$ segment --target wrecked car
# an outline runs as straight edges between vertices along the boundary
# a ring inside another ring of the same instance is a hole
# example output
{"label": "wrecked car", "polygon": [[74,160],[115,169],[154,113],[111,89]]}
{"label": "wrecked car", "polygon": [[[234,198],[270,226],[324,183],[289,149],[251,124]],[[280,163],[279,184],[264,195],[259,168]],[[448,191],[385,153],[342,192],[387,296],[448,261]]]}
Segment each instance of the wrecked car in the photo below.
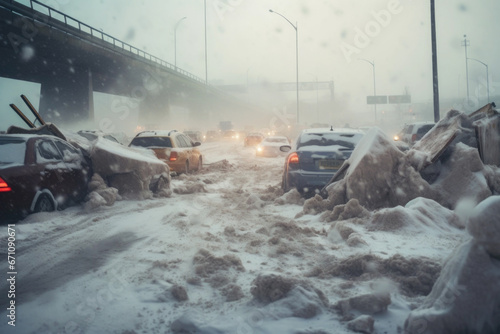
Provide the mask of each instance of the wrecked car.
{"label": "wrecked car", "polygon": [[0,217],[23,217],[31,213],[45,211],[54,211],[82,201],[87,191],[87,185],[90,175],[90,167],[81,151],[65,141],[53,136],[21,134],[2,134],[0,138]]}

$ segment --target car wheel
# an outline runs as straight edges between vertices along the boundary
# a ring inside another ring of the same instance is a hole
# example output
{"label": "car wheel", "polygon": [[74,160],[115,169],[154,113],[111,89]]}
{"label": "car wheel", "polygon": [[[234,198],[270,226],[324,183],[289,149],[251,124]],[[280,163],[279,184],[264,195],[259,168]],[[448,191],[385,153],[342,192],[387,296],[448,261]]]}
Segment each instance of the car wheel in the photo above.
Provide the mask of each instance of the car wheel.
{"label": "car wheel", "polygon": [[55,210],[55,206],[52,200],[49,195],[45,194],[43,194],[39,196],[35,205],[34,212],[50,212]]}
{"label": "car wheel", "polygon": [[287,176],[283,175],[282,180],[282,184],[281,186],[285,194],[286,193],[291,190],[290,189],[290,188],[286,179],[286,177]]}
{"label": "car wheel", "polygon": [[198,164],[197,171],[201,171],[202,169],[202,165],[203,165],[202,161],[202,157],[200,155],[198,162]]}
{"label": "car wheel", "polygon": [[190,170],[189,169],[189,161],[186,160],[184,173],[187,174],[189,174]]}

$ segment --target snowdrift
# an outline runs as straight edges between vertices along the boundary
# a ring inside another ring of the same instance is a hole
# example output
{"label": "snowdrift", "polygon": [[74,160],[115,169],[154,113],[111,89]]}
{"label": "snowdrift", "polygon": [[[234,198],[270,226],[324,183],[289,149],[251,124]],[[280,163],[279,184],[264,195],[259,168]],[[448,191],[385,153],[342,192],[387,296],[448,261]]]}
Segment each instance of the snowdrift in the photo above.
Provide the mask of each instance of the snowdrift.
{"label": "snowdrift", "polygon": [[[408,152],[403,152],[378,128],[371,129],[360,142],[343,168],[345,174],[343,178],[327,187],[328,195],[327,203],[316,203],[321,201],[316,198],[305,204],[305,213],[312,213],[311,206],[317,211],[332,210],[335,206],[346,203],[352,199],[356,199],[362,207],[371,210],[405,205],[415,198],[422,197],[434,200],[446,207],[453,209],[463,199],[462,194],[466,193],[471,200],[477,203],[500,191],[498,184],[499,169],[495,166],[484,166],[475,143],[475,135],[471,122],[465,114],[452,110],[428,134]],[[342,177],[335,174],[334,178]]]}
{"label": "snowdrift", "polygon": [[[321,213],[320,221],[332,223],[327,237],[336,245],[346,244],[350,248],[358,250],[358,254],[339,263],[334,261],[319,268],[316,273],[320,277],[338,276],[351,280],[380,275],[397,283],[401,294],[409,296],[426,296],[405,322],[405,333],[500,333],[500,229],[500,186],[500,168],[495,165],[486,165],[478,147],[478,123],[463,113],[452,110],[410,150],[403,151],[379,129],[373,128],[366,134],[326,189],[328,195],[326,199],[318,195],[305,201],[302,212],[295,217]],[[381,232],[403,236],[439,232],[445,234],[465,227],[473,237],[455,250],[441,270],[441,265],[422,256],[411,259],[400,257],[385,259],[371,254],[370,242],[366,238],[366,231]],[[348,329],[371,334],[374,324],[373,313],[361,307],[372,307],[381,299],[386,308],[391,302],[389,296],[370,296],[373,301],[362,304],[354,313],[350,311],[362,295],[337,302],[336,307],[345,320]],[[495,147],[500,144],[497,140],[490,144]],[[469,211],[475,207],[468,220]]]}
{"label": "snowdrift", "polygon": [[411,312],[405,323],[405,333],[411,334],[422,333],[430,334],[463,333],[474,333],[491,334],[500,332],[500,222],[499,218],[500,208],[500,196],[492,196],[485,200],[475,207],[469,219],[468,230],[472,237],[455,250],[446,263],[430,294],[426,298],[420,307]]}
{"label": "snowdrift", "polygon": [[[96,140],[90,141],[83,137],[76,134],[68,133],[66,136],[69,142],[85,151],[91,160],[92,164],[93,173],[103,180],[105,185],[117,190],[117,192],[121,197],[129,199],[140,199],[149,198],[154,195],[161,196],[170,196],[171,192],[170,187],[170,183],[171,179],[168,165],[158,159],[153,154],[146,150],[140,150],[127,147],[99,136]],[[101,183],[100,189],[100,194],[89,194],[88,199],[95,203],[87,205],[89,207],[97,207],[99,203],[102,203],[103,184]],[[89,188],[90,192],[95,192],[96,189]],[[114,191],[105,191],[108,195]],[[110,199],[105,202],[110,205]]]}

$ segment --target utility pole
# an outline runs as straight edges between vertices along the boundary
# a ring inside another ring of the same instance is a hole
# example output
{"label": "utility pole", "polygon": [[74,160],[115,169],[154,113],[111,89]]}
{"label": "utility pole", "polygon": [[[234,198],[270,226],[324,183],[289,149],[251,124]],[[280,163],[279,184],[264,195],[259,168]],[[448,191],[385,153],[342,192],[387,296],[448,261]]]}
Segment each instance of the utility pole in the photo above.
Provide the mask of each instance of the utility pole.
{"label": "utility pole", "polygon": [[467,104],[469,104],[469,90],[468,71],[468,63],[467,46],[471,45],[465,34],[464,35],[464,39],[461,45],[465,47],[465,54],[466,72],[466,76],[467,94]]}
{"label": "utility pole", "polygon": [[432,50],[432,58],[433,80],[433,91],[434,113],[434,120],[437,124],[440,118],[439,105],[439,98],[438,79],[437,56],[436,30],[435,19],[435,9],[434,0],[431,0],[431,28]]}
{"label": "utility pole", "polygon": [[207,51],[207,15],[206,4],[206,0],[204,0],[204,33],[205,51],[205,82],[207,86],[208,84],[208,70]]}

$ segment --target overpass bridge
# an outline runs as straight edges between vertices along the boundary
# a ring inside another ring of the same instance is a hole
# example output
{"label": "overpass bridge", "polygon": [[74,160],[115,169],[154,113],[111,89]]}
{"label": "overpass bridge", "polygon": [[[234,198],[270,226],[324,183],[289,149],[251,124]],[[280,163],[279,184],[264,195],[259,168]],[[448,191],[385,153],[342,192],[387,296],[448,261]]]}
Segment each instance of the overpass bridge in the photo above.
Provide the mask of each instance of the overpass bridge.
{"label": "overpass bridge", "polygon": [[263,112],[263,108],[252,104],[208,84],[202,79],[150,54],[132,46],[36,0],[29,0],[28,6],[12,0],[0,0],[0,77],[33,82],[41,84],[41,93],[38,110],[45,120],[56,123],[65,124],[83,120],[94,120],[93,92],[104,93],[135,98],[139,101],[139,118],[146,124],[168,119],[171,106],[180,106],[188,109],[202,119],[209,114],[229,112],[248,113]]}

